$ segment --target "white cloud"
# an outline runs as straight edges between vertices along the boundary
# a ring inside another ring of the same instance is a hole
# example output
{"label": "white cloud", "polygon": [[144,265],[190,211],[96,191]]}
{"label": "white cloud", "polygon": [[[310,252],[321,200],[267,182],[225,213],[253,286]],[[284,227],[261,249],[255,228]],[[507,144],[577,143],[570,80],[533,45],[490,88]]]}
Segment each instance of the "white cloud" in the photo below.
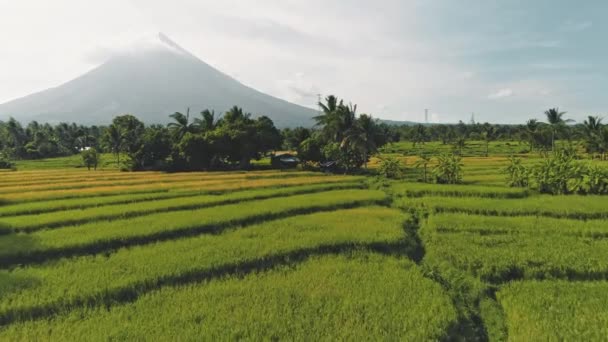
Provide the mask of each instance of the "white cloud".
{"label": "white cloud", "polygon": [[[176,0],[171,3],[159,0],[56,0],[51,3],[38,0],[0,0],[0,76],[0,102],[60,84],[89,70],[116,52],[116,48],[131,44],[150,32],[164,32],[184,48],[221,71],[260,91],[300,104],[315,107],[317,93],[336,95],[359,104],[359,112],[389,119],[421,121],[426,107],[441,113],[440,119],[447,122],[468,121],[471,111],[488,113],[488,121],[519,122],[531,111],[548,103],[571,108],[595,108],[587,103],[601,98],[602,73],[596,73],[597,84],[580,81],[581,73],[571,77],[572,70],[595,71],[596,66],[590,56],[602,56],[599,44],[570,50],[564,29],[592,34],[596,28],[591,21],[557,22],[564,27],[555,29],[554,25],[529,25],[529,14],[538,14],[530,6],[508,5],[468,6],[447,2],[380,0],[379,4],[361,0],[324,1],[320,0],[259,0],[254,3],[240,0]],[[504,7],[514,7],[526,16],[521,18],[500,10]],[[477,21],[467,20],[470,13]],[[590,100],[577,100],[584,95]],[[495,102],[506,97],[509,101]]]}
{"label": "white cloud", "polygon": [[590,21],[568,21],[563,25],[562,30],[566,32],[579,32],[584,31],[592,27],[594,22]]}
{"label": "white cloud", "polygon": [[499,99],[509,97],[513,95],[513,90],[510,88],[503,88],[505,89],[501,89],[496,92],[492,93],[489,96],[488,94],[488,99]]}

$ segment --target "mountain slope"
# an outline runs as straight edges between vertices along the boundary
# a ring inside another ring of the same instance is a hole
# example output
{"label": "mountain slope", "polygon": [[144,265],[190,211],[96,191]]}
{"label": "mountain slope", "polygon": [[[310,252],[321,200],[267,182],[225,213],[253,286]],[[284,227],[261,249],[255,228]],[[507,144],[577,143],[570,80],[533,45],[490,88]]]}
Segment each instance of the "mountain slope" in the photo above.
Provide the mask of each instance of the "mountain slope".
{"label": "mountain slope", "polygon": [[169,121],[168,115],[176,111],[184,112],[190,106],[192,114],[208,108],[221,113],[236,104],[255,116],[267,115],[279,126],[311,125],[315,111],[259,92],[242,84],[205,63],[179,46],[161,33],[153,44],[115,56],[102,65],[83,75],[60,86],[5,103],[0,105],[0,120],[6,120],[10,115],[23,122],[34,120],[45,122],[73,121],[84,124],[108,124],[114,116],[125,113],[134,114],[146,123],[165,123]]}

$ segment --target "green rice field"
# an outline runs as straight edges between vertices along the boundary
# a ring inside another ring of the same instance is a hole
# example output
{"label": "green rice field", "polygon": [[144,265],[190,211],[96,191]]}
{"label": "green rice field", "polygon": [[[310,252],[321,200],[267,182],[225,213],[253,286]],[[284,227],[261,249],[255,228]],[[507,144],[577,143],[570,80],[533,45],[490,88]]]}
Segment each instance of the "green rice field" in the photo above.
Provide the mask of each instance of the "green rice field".
{"label": "green rice field", "polygon": [[[464,185],[444,185],[415,182],[420,173],[410,171],[405,181],[379,181],[371,176],[329,175],[305,171],[195,172],[190,173],[120,172],[110,167],[97,171],[88,171],[52,160],[26,163],[23,170],[0,172],[0,341],[104,341],[143,340],[158,341],[239,340],[360,340],[421,341],[434,340],[517,341],[606,340],[608,331],[608,200],[605,196],[543,196],[531,190],[505,187],[500,171],[507,159],[499,153],[492,158],[473,156],[464,158]],[[502,146],[506,153],[522,146]],[[402,156],[410,166],[414,157]]]}

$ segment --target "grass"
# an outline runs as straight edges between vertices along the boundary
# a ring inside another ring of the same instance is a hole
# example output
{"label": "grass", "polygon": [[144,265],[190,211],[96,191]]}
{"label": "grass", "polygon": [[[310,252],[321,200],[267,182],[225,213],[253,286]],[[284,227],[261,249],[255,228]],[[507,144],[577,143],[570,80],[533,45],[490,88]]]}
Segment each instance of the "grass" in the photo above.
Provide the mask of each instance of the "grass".
{"label": "grass", "polygon": [[[491,143],[489,158],[479,154],[485,146],[473,142],[465,149],[463,185],[447,185],[407,182],[420,178],[421,170],[412,167],[417,152],[405,144],[398,150],[384,152],[407,162],[406,181],[383,181],[350,176],[329,176],[311,172],[256,171],[252,172],[126,173],[109,170],[90,172],[77,168],[45,169],[53,165],[66,165],[77,160],[35,161],[27,171],[1,172],[0,179],[0,340],[149,340],[245,339],[450,340],[592,340],[606,337],[605,292],[608,275],[608,196],[547,196],[523,189],[506,187],[501,170],[508,162],[507,154],[525,145]],[[525,165],[538,163],[537,155],[522,155]],[[428,143],[423,148],[438,151],[449,147]]]}
{"label": "grass", "polygon": [[[105,202],[106,206],[99,204],[94,207],[67,209],[65,204],[55,211],[30,215],[23,215],[4,217],[2,221],[6,229],[17,231],[31,231],[43,228],[52,228],[104,220],[113,220],[164,212],[194,209],[227,204],[285,196],[341,189],[355,188],[360,187],[356,183],[328,182],[329,183],[297,186],[288,186],[280,188],[267,188],[251,190],[238,191],[221,195],[202,195],[188,192],[182,193],[139,194],[119,197],[119,203]],[[117,198],[110,197],[114,202]],[[127,207],[124,201],[129,201]]]}
{"label": "grass", "polygon": [[[419,144],[415,146],[411,141],[402,141],[390,144],[380,149],[384,153],[397,153],[411,156],[420,154],[423,151],[431,155],[437,155],[443,153],[451,153],[454,149],[453,145],[447,144],[443,144],[440,142],[428,142],[424,144]],[[489,154],[493,156],[500,155],[507,155],[525,153],[529,151],[529,147],[516,141],[494,141],[489,143]],[[462,156],[485,156],[486,150],[486,145],[484,141],[475,141],[467,141],[462,151]]]}
{"label": "grass", "polygon": [[484,215],[513,216],[534,215],[562,218],[587,219],[603,219],[608,218],[608,196],[561,196],[539,195],[520,199],[478,198],[441,197],[437,196],[418,198],[402,198],[395,201],[396,206],[404,209],[417,208],[427,208],[434,212],[459,212]]}
{"label": "grass", "polygon": [[491,283],[503,283],[515,279],[547,279],[556,278],[578,280],[608,279],[608,240],[555,234],[551,235],[536,234],[482,235],[475,233],[434,233],[426,231],[424,227],[422,234],[426,252],[425,259],[431,263],[439,263],[446,262],[467,273]]}
{"label": "grass", "polygon": [[511,198],[521,198],[526,197],[530,194],[527,190],[519,188],[490,187],[486,186],[458,185],[419,183],[409,183],[397,182],[390,187],[390,191],[397,196],[417,197],[432,196],[463,197]]}
{"label": "grass", "polygon": [[189,181],[177,183],[150,182],[145,184],[92,187],[88,188],[53,190],[25,192],[18,192],[0,195],[0,201],[7,203],[18,203],[40,201],[44,200],[95,197],[125,194],[146,193],[164,191],[197,191],[211,193],[218,193],[237,190],[278,186],[298,185],[344,181],[349,179],[354,181],[358,179],[350,176],[322,176],[258,179],[241,179],[229,182],[223,181],[212,181],[208,182],[200,181]]}
{"label": "grass", "polygon": [[[43,200],[34,202],[30,202],[11,204],[0,206],[0,217],[38,214],[75,209],[81,209],[98,207],[115,204],[126,204],[158,200],[202,195],[202,191],[190,191],[186,190],[174,191],[169,189],[153,192],[135,193],[131,193],[115,195],[86,197],[82,198],[73,198],[54,200]],[[295,191],[308,189],[312,190],[317,189],[335,189],[357,187],[362,187],[362,183],[349,179],[345,179],[340,181],[306,185],[289,185],[284,190],[291,189]],[[262,192],[275,190],[280,187],[270,187],[265,188],[235,191],[242,194],[246,191],[258,191]]]}
{"label": "grass", "polygon": [[568,236],[573,236],[591,238],[603,238],[608,237],[608,225],[604,219],[582,221],[573,219],[561,219],[538,216],[525,216],[503,217],[489,216],[458,213],[441,213],[431,216],[426,223],[427,228],[440,233],[476,233],[482,235],[502,235],[525,234],[541,235],[554,234]]}
{"label": "grass", "polygon": [[208,278],[218,274],[231,273],[250,268],[297,259],[302,256],[335,251],[348,246],[377,246],[376,249],[391,252],[394,246],[401,246],[396,253],[404,253],[406,249],[402,227],[405,217],[396,210],[377,207],[366,207],[354,209],[297,216],[279,220],[266,222],[240,229],[233,229],[218,235],[204,235],[118,250],[108,255],[101,254],[62,260],[52,263],[25,267],[3,272],[5,277],[22,281],[20,286],[4,291],[0,299],[0,323],[28,319],[60,312],[85,305],[89,306],[106,305],[132,299],[163,286],[176,285]]}
{"label": "grass", "polygon": [[[261,200],[193,210],[177,210],[128,219],[118,219],[111,221],[92,222],[76,226],[45,230],[30,234],[13,234],[3,239],[4,245],[1,254],[4,265],[32,261],[45,260],[61,256],[98,253],[120,247],[203,233],[216,233],[227,227],[302,213],[357,206],[358,205],[379,203],[385,200],[385,193],[369,190],[336,190],[322,193],[299,195]],[[20,245],[19,241],[28,241]]]}
{"label": "grass", "polygon": [[608,335],[608,282],[576,282],[554,281],[531,281],[511,283],[496,294],[504,310],[508,329],[508,335],[511,340],[549,341],[598,341],[605,340]]}
{"label": "grass", "polygon": [[[84,168],[84,164],[80,155],[75,155],[71,156],[33,160],[24,160],[16,161],[15,165],[18,170],[36,170],[59,169],[68,169]],[[116,158],[110,154],[101,154],[101,160],[98,166],[99,169],[112,169],[117,170]]]}
{"label": "grass", "polygon": [[538,279],[557,278],[577,280],[583,279],[608,279],[608,240],[606,240],[608,229],[605,220],[594,220],[583,222],[576,220],[557,219],[540,217],[492,217],[461,214],[439,214],[431,216],[422,226],[421,234],[426,250],[426,261],[432,264],[448,263],[461,270],[487,282],[502,283],[515,279]]}
{"label": "grass", "polygon": [[93,337],[106,340],[137,340],[152,336],[158,340],[198,340],[203,336],[212,340],[271,340],[278,339],[301,340],[363,340],[379,338],[390,340],[436,340],[446,336],[448,327],[455,321],[455,311],[440,287],[424,277],[412,262],[399,258],[357,252],[352,255],[315,257],[293,267],[280,267],[269,272],[249,274],[243,277],[232,276],[212,280],[201,284],[175,288],[167,288],[144,295],[132,304],[109,309],[101,308],[81,309],[48,321],[28,322],[14,325],[0,332],[0,340],[87,340]]}
{"label": "grass", "polygon": [[296,177],[310,177],[319,176],[319,174],[308,172],[297,173],[287,172],[283,173],[277,172],[269,173],[265,173],[245,174],[204,176],[199,173],[165,174],[145,174],[136,178],[132,176],[123,178],[113,177],[88,179],[83,177],[67,178],[58,179],[51,183],[44,179],[42,184],[38,183],[31,184],[16,182],[5,182],[4,186],[0,187],[0,195],[18,192],[81,189],[108,186],[124,186],[146,184],[153,182],[165,184],[174,184],[198,182],[202,185],[209,185],[226,184],[234,181],[238,181],[260,179],[274,179],[278,178],[282,179]]}

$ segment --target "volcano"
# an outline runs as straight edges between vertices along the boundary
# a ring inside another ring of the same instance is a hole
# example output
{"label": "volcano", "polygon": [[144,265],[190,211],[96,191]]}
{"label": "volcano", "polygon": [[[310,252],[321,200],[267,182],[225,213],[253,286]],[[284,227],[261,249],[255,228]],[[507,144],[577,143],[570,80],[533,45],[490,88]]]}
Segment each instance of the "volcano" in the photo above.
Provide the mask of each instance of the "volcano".
{"label": "volcano", "polygon": [[12,116],[19,121],[24,122],[35,120],[41,122],[76,122],[80,124],[109,124],[114,116],[127,113],[132,114],[148,124],[155,123],[163,124],[170,121],[169,115],[177,111],[184,112],[188,106],[193,114],[208,108],[221,114],[236,104],[254,117],[265,115],[270,117],[278,127],[311,126],[314,110],[273,97],[246,86],[231,77],[212,67],[177,44],[160,32],[143,47],[133,48],[115,55],[101,65],[77,78],[58,86],[11,101],[0,105],[0,120],[5,120]]}

